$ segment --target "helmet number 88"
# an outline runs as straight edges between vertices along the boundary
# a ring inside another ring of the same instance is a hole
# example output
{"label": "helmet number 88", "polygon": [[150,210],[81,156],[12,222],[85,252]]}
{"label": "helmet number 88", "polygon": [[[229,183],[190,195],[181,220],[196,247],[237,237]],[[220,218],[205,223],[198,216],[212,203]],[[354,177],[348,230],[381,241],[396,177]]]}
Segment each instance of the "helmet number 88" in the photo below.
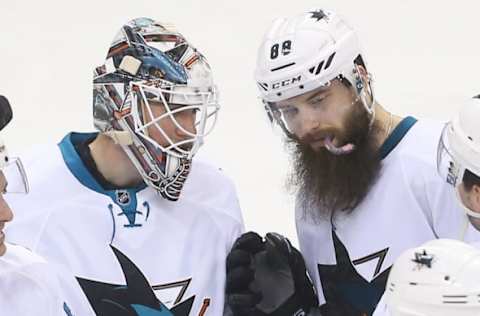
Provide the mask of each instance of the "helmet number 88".
{"label": "helmet number 88", "polygon": [[270,55],[271,59],[276,59],[279,55],[280,53],[284,56],[289,54],[291,52],[291,48],[292,44],[291,40],[285,40],[281,45],[281,51],[279,51],[280,49],[280,45],[277,43],[272,46],[271,49]]}

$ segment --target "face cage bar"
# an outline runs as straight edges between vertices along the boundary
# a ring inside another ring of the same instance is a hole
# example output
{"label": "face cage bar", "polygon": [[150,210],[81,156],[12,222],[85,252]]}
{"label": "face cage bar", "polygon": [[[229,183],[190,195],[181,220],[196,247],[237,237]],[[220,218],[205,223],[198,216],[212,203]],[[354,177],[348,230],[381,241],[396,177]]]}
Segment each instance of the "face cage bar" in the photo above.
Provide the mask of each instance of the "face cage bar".
{"label": "face cage bar", "polygon": [[27,176],[23,165],[19,157],[9,157],[8,161],[1,167],[1,171],[2,171],[5,177],[7,184],[3,192],[4,194],[15,193],[20,193],[25,194],[29,192],[29,185]]}
{"label": "face cage bar", "polygon": [[[139,92],[146,109],[150,117],[154,117],[150,104],[146,96],[145,91],[156,95],[165,108],[165,113],[155,118],[146,124],[142,122],[141,118],[137,93],[132,94],[133,98],[131,114],[134,120],[134,126],[136,134],[143,138],[155,147],[175,157],[191,159],[203,142],[203,138],[212,131],[216,123],[219,107],[215,86],[210,92],[177,92],[160,88],[152,88],[151,86],[140,83],[130,83],[131,92]],[[175,118],[175,114],[188,110],[200,110],[201,116],[196,124],[197,128],[197,132],[193,133],[185,129]],[[173,142],[171,138],[158,124],[161,120],[169,118],[179,130],[191,138],[177,142]],[[187,104],[176,109],[172,110],[164,95],[164,94],[177,95],[181,95],[187,102],[191,97],[201,98],[201,102],[197,103]],[[148,127],[155,126],[170,145],[165,147],[159,144],[148,135]],[[206,121],[213,117],[213,121],[210,128],[205,133]],[[194,144],[190,150],[186,150],[180,147],[181,146],[190,143]],[[210,113],[208,112],[209,108],[214,108]],[[157,85],[164,84],[164,80]],[[172,88],[175,86],[170,84]]]}

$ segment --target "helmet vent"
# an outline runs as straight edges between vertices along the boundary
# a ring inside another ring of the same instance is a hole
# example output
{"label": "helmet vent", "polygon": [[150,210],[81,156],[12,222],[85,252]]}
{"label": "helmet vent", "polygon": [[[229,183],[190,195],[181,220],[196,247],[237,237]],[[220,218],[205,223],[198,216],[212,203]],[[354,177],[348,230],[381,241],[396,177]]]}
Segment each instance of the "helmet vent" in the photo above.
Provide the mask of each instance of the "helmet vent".
{"label": "helmet vent", "polygon": [[335,52],[331,55],[330,55],[326,65],[325,66],[325,70],[329,68],[331,64],[336,53]]}
{"label": "helmet vent", "polygon": [[296,64],[297,63],[294,62],[287,64],[271,69],[272,72],[286,68],[292,66]]}
{"label": "helmet vent", "polygon": [[316,70],[315,75],[317,75],[321,72],[324,62],[323,60],[318,66]]}
{"label": "helmet vent", "polygon": [[[325,62],[325,60],[323,60],[316,66],[309,68],[309,72],[315,75],[319,75],[322,70],[326,70],[330,67],[334,57],[336,53],[334,51],[334,53],[330,55],[326,63]],[[324,65],[325,64],[325,67],[323,67]]]}
{"label": "helmet vent", "polygon": [[443,300],[443,303],[446,304],[468,304],[467,295],[444,295],[442,296]]}
{"label": "helmet vent", "polygon": [[261,83],[259,82],[258,84],[263,90],[268,91],[268,84],[266,83]]}

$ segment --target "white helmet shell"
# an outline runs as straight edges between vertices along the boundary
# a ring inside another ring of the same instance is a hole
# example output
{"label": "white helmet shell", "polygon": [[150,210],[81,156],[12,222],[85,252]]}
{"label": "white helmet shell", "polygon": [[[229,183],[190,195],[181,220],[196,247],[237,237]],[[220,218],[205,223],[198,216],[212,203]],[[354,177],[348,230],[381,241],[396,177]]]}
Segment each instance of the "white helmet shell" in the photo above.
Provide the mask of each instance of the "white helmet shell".
{"label": "white helmet shell", "polygon": [[459,186],[462,184],[465,172],[467,170],[480,178],[480,128],[477,126],[480,121],[480,100],[478,96],[464,102],[464,104],[456,116],[448,123],[445,126],[440,139],[437,151],[437,168],[440,175],[445,181],[455,187],[458,201],[460,206],[469,217],[480,218],[480,214],[467,207],[463,202],[459,194]]}
{"label": "white helmet shell", "polygon": [[290,18],[280,18],[275,20],[265,35],[261,46],[258,52],[257,65],[255,77],[264,101],[269,102],[275,102],[286,99],[308,92],[328,83],[341,74],[353,84],[357,84],[353,79],[354,61],[361,53],[359,41],[353,29],[334,12],[320,9],[315,9]]}
{"label": "white helmet shell", "polygon": [[457,162],[461,164],[463,168],[467,169],[478,176],[480,176],[480,128],[479,124],[480,120],[480,98],[473,98],[466,101],[456,117],[451,121],[451,128],[447,128],[447,134],[452,153]]}
{"label": "white helmet shell", "polygon": [[441,316],[446,315],[467,316],[480,315],[480,251],[472,246],[456,240],[438,239],[426,243],[420,247],[407,250],[397,259],[390,273],[386,288],[385,294],[388,311],[391,316]]}

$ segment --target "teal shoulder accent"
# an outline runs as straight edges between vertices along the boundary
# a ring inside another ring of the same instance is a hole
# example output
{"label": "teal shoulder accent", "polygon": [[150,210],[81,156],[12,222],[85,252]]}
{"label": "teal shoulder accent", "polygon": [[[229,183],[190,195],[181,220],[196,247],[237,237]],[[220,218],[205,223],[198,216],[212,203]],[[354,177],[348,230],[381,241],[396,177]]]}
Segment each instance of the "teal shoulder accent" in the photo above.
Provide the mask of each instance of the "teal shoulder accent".
{"label": "teal shoulder accent", "polygon": [[96,192],[109,196],[115,204],[116,204],[123,210],[122,215],[126,215],[130,223],[129,227],[136,227],[141,225],[135,224],[135,216],[137,213],[137,200],[136,193],[146,188],[144,183],[138,187],[112,190],[105,190],[96,180],[84,164],[76,150],[73,144],[81,141],[85,141],[90,138],[95,137],[98,133],[76,133],[72,132],[64,137],[58,145],[66,165],[75,178],[84,186]]}
{"label": "teal shoulder accent", "polygon": [[82,141],[95,137],[97,133],[75,133],[73,132],[66,135],[58,145],[62,154],[65,163],[70,171],[81,184],[90,189],[99,193],[103,194],[107,194],[105,190],[101,186],[90,173],[84,164],[76,150],[73,144],[77,142]]}
{"label": "teal shoulder accent", "polygon": [[382,160],[387,157],[390,152],[400,143],[403,138],[418,120],[413,117],[409,116],[402,120],[385,141],[379,149],[380,160]]}

